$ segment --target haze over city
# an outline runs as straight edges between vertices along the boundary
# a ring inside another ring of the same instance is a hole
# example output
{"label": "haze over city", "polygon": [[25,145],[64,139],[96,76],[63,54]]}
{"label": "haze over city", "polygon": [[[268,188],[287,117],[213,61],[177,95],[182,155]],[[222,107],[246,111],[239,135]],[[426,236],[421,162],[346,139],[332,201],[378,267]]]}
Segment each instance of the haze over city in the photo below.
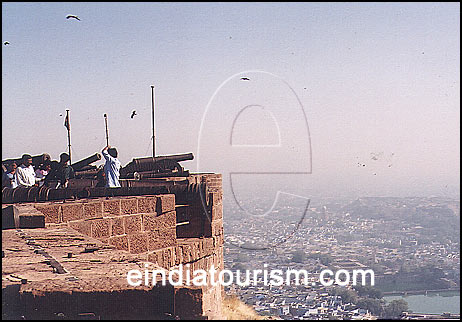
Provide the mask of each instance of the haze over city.
{"label": "haze over city", "polygon": [[[133,158],[152,155],[151,85],[155,85],[156,119],[156,155],[193,152],[196,160],[183,163],[189,170],[228,173],[238,168],[259,172],[312,172],[308,174],[267,175],[266,182],[253,179],[242,181],[242,189],[272,188],[304,196],[442,196],[460,198],[460,3],[2,3],[2,159],[19,157],[24,153],[35,155],[47,152],[54,159],[67,150],[67,131],[63,125],[66,109],[70,110],[72,160],[77,161],[102,150],[106,143],[103,113],[108,115],[109,143],[118,148],[123,166]],[[260,145],[261,153],[249,154],[251,147],[237,147],[230,153],[230,136],[234,145]],[[65,19],[70,14],[80,19]]]}

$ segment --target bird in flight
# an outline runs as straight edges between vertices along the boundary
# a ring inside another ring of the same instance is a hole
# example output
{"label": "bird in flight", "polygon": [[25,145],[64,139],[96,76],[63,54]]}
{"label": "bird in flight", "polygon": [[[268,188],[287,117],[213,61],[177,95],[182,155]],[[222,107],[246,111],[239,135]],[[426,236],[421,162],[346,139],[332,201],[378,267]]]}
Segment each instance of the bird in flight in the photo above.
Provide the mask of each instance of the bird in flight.
{"label": "bird in flight", "polygon": [[246,77],[242,77],[241,80],[245,81],[249,81],[250,79]]}
{"label": "bird in flight", "polygon": [[7,41],[5,41],[4,44],[5,46],[11,44]]}
{"label": "bird in flight", "polygon": [[131,118],[133,119],[136,114],[137,116],[136,111],[135,109],[133,112],[132,110]]}
{"label": "bird in flight", "polygon": [[74,15],[70,15],[66,16],[66,20],[67,19],[73,18],[80,21],[79,17]]}

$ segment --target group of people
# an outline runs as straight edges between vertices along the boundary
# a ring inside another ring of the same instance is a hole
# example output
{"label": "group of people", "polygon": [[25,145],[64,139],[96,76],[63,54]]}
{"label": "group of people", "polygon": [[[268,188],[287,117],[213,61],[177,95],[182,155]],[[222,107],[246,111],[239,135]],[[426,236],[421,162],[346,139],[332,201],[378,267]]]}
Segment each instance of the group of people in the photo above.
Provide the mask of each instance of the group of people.
{"label": "group of people", "polygon": [[[2,187],[14,188],[21,187],[26,188],[34,186],[50,186],[51,180],[57,184],[51,188],[67,188],[70,179],[75,178],[75,172],[73,168],[69,163],[71,157],[66,153],[60,154],[60,161],[51,161],[48,159],[44,160],[41,164],[34,168],[32,156],[28,154],[23,155],[19,165],[14,161],[6,165],[2,163]],[[117,149],[107,146],[101,151],[105,159],[105,164],[103,168],[104,187],[120,187],[119,176],[119,172],[121,167],[121,163],[117,158],[118,154]]]}
{"label": "group of people", "polygon": [[14,188],[21,187],[26,188],[34,186],[40,186],[44,185],[49,186],[50,181],[55,180],[58,184],[53,188],[66,188],[70,179],[75,178],[75,173],[73,169],[69,164],[70,156],[66,153],[62,153],[60,156],[60,161],[51,161],[46,159],[34,168],[32,156],[28,154],[24,154],[21,159],[19,165],[14,161],[7,165],[3,172],[2,179],[2,187]]}

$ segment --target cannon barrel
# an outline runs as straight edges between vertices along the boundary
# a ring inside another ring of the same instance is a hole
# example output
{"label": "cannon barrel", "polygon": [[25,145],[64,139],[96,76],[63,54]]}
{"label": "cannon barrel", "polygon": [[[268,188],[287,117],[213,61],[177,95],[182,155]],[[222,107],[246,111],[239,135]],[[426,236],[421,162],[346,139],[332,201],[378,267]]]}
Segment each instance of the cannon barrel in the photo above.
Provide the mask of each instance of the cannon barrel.
{"label": "cannon barrel", "polygon": [[77,172],[75,172],[75,177],[78,178],[95,177],[96,177],[98,173],[101,170],[94,168],[96,169],[81,170]]}
{"label": "cannon barrel", "polygon": [[94,165],[88,165],[84,166],[78,170],[75,170],[76,174],[81,172],[93,170],[97,170],[98,168]]}
{"label": "cannon barrel", "polygon": [[194,159],[194,157],[192,153],[186,153],[188,154],[183,154],[169,155],[163,156],[151,157],[137,158],[133,159],[131,163],[143,164],[148,163],[152,163],[164,160],[171,160],[177,162],[185,161]]}
{"label": "cannon barrel", "polygon": [[151,171],[139,172],[129,173],[125,175],[125,179],[133,179],[140,180],[153,178],[170,177],[168,176],[177,177],[188,177],[189,175],[189,170],[185,170],[179,173],[177,172],[169,173],[160,173],[156,171]]}
{"label": "cannon barrel", "polygon": [[[76,162],[72,164],[71,165],[75,171],[78,171],[96,161],[101,160],[101,154],[97,153],[95,153],[95,154],[86,158]],[[87,169],[88,171],[88,168]]]}
{"label": "cannon barrel", "polygon": [[[38,167],[40,164],[45,162],[46,161],[51,161],[51,158],[49,154],[45,153],[42,153],[44,154],[33,156],[32,157],[32,163],[34,167]],[[16,162],[17,165],[21,164],[22,160],[21,158],[16,158],[12,159],[2,160],[2,163],[6,163],[8,164],[14,162]]]}
{"label": "cannon barrel", "polygon": [[[166,160],[170,160],[178,162],[190,160],[193,160],[194,158],[193,153],[185,153],[187,154],[168,155],[164,156],[160,156],[154,157],[154,159],[157,163],[157,161]],[[147,159],[149,159],[148,157]]]}
{"label": "cannon barrel", "polygon": [[194,159],[193,153],[183,154],[171,155],[152,157],[138,158],[134,159],[128,164],[125,167],[121,169],[121,175],[125,175],[129,173],[138,172],[142,172],[151,171],[155,170],[155,163],[159,164],[161,162],[169,161],[174,162],[178,162],[190,160]]}

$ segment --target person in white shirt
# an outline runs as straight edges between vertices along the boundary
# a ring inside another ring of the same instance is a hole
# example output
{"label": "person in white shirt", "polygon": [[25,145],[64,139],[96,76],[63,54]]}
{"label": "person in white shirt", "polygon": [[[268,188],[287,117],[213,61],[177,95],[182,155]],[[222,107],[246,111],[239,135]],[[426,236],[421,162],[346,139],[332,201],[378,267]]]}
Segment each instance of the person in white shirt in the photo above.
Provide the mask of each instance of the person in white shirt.
{"label": "person in white shirt", "polygon": [[106,183],[105,187],[113,188],[117,187],[121,187],[119,180],[119,171],[121,167],[121,163],[117,158],[118,154],[117,149],[109,146],[107,146],[102,150],[102,154],[106,161],[104,167],[104,172],[106,179]]}
{"label": "person in white shirt", "polygon": [[15,184],[19,187],[24,187],[26,188],[34,186],[36,183],[36,178],[35,171],[32,165],[32,156],[28,154],[24,154],[22,157],[22,162],[21,164],[16,170],[14,177]]}

